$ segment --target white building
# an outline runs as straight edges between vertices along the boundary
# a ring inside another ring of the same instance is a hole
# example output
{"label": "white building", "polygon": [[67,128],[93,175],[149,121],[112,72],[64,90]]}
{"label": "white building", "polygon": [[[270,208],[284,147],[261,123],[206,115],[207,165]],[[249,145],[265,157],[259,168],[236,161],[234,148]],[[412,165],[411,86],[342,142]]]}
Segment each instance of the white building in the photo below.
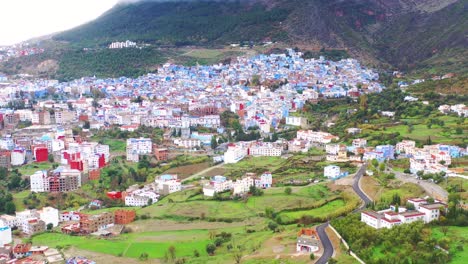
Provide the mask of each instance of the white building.
{"label": "white building", "polygon": [[300,140],[308,140],[306,141],[322,144],[327,144],[331,142],[333,140],[337,140],[340,138],[338,137],[326,132],[315,132],[311,130],[301,130],[297,132],[297,136],[296,138]]}
{"label": "white building", "polygon": [[367,140],[365,139],[357,138],[359,139],[354,139],[352,143],[352,146],[356,148],[365,148],[367,145]]}
{"label": "white building", "polygon": [[272,174],[269,172],[264,172],[260,177],[260,182],[258,186],[256,187],[263,188],[268,188],[272,187]]}
{"label": "white building", "polygon": [[178,139],[174,139],[174,144],[178,146],[179,147],[191,149],[198,147],[201,147],[202,142],[198,139],[182,139],[176,138]]}
{"label": "white building", "polygon": [[308,122],[307,121],[304,117],[288,116],[287,118],[286,116],[286,125],[299,126],[299,127],[304,125]]}
{"label": "white building", "polygon": [[52,207],[45,207],[38,211],[40,219],[45,222],[46,226],[47,225],[51,223],[54,226],[52,227],[57,227],[59,222],[59,210]]}
{"label": "white building", "polygon": [[136,190],[127,194],[125,197],[125,205],[128,206],[147,206],[147,205],[156,203],[158,201],[159,195],[155,192],[152,190],[144,189],[140,189],[142,190]]}
{"label": "white building", "polygon": [[247,154],[247,149],[242,146],[238,144],[230,144],[228,147],[227,151],[224,154],[224,161],[226,164],[235,163],[236,163],[244,158]]}
{"label": "white building", "polygon": [[333,179],[339,177],[340,173],[340,167],[335,165],[330,165],[325,167],[324,168],[324,175],[325,177]]}
{"label": "white building", "polygon": [[400,207],[398,208],[398,212],[396,212],[396,208],[393,206],[389,209],[377,212],[373,211],[367,211],[361,212],[361,221],[372,227],[377,229],[382,228],[391,228],[397,225],[419,221],[426,223],[439,219],[440,213],[440,209],[446,207],[446,205],[438,202],[430,204],[424,199],[409,199],[407,203],[412,203],[415,207],[415,211],[407,211],[406,208]]}
{"label": "white building", "polygon": [[81,217],[81,213],[72,211],[68,211],[70,212],[66,212],[60,213],[59,217],[59,221],[62,222],[76,221],[80,221]]}
{"label": "white building", "polygon": [[126,149],[127,157],[127,161],[139,162],[139,155],[144,155],[151,154],[152,152],[152,142],[150,138],[129,138],[131,139],[127,139],[127,145]]}
{"label": "white building", "polygon": [[13,241],[12,238],[12,234],[11,227],[6,223],[2,220],[0,218],[0,246],[7,245],[5,244],[9,244]]}
{"label": "white building", "polygon": [[282,145],[268,142],[264,142],[262,143],[257,143],[251,146],[248,150],[248,155],[256,157],[263,156],[274,156],[278,157],[282,155],[283,148]]}
{"label": "white building", "polygon": [[49,192],[49,183],[48,178],[47,171],[38,171],[36,172],[30,176],[30,182],[31,192]]}
{"label": "white building", "polygon": [[0,216],[0,221],[1,221],[11,228],[16,227],[20,226],[19,225],[18,219],[14,216],[4,214]]}
{"label": "white building", "polygon": [[216,193],[222,192],[233,189],[233,185],[232,181],[223,176],[217,175],[218,176],[213,176],[208,184],[206,184],[203,188],[203,192],[205,196],[211,197]]}
{"label": "white building", "polygon": [[124,41],[126,42],[114,42],[110,44],[108,48],[111,49],[117,49],[128,48],[132,48],[137,47],[137,46],[136,42],[133,42],[129,40]]}
{"label": "white building", "polygon": [[25,163],[26,151],[23,149],[16,149],[11,152],[11,165],[14,166],[20,166],[24,164]]}
{"label": "white building", "polygon": [[155,180],[159,193],[164,194],[162,195],[167,195],[181,190],[182,186],[180,180],[178,180],[178,176],[174,174],[164,174],[166,175],[162,175]]}

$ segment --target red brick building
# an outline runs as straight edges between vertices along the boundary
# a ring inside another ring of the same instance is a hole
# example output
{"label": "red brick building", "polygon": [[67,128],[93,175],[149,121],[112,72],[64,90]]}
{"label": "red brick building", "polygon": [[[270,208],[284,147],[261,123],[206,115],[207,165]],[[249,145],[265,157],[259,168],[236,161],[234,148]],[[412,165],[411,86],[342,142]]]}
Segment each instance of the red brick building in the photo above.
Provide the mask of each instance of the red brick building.
{"label": "red brick building", "polygon": [[89,180],[99,180],[100,178],[100,169],[95,169],[97,170],[93,170],[89,172]]}
{"label": "red brick building", "polygon": [[115,220],[115,224],[119,224],[123,225],[128,224],[134,221],[136,214],[134,210],[125,210],[121,209],[114,212]]}
{"label": "red brick building", "polygon": [[168,158],[169,152],[167,148],[160,148],[156,145],[153,145],[153,152],[155,156],[155,158],[159,161],[164,161],[168,160]]}

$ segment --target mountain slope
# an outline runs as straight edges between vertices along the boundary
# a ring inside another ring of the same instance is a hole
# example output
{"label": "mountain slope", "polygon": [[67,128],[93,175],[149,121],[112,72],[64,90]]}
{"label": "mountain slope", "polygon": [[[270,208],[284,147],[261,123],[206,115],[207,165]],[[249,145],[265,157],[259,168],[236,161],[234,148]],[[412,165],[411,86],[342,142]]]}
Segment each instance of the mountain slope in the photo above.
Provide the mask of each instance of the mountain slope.
{"label": "mountain slope", "polygon": [[55,36],[56,40],[64,40],[87,46],[98,45],[102,46],[114,41],[131,40],[161,45],[178,46],[188,45],[213,46],[246,41],[278,41],[293,45],[303,45],[314,48],[347,48],[352,55],[372,61],[380,61],[404,69],[412,68],[436,55],[453,54],[450,50],[456,50],[467,46],[466,36],[468,27],[466,13],[468,0],[302,0],[251,0],[229,1],[194,0],[188,1],[164,1],[145,0],[134,3],[119,4],[96,20],[90,23]]}

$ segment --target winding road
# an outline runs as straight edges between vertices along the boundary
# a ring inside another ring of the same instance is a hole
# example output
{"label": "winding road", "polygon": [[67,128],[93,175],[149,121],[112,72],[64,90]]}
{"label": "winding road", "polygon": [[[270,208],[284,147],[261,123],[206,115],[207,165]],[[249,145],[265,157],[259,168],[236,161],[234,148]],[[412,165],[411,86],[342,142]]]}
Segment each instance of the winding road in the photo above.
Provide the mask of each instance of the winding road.
{"label": "winding road", "polygon": [[321,242],[324,249],[324,251],[321,257],[317,260],[316,264],[326,264],[328,261],[332,256],[334,251],[333,246],[328,236],[325,231],[325,230],[328,226],[328,222],[321,225],[316,228],[318,234]]}
{"label": "winding road", "polygon": [[[317,260],[316,264],[326,264],[332,256],[334,251],[333,246],[328,236],[324,230],[329,226],[328,222],[317,227],[316,229],[323,246],[324,251],[321,257]],[[368,204],[372,202],[372,201],[363,191],[360,186],[360,180],[362,176],[363,176],[365,172],[367,167],[367,163],[364,163],[355,174],[353,183],[352,187],[355,193],[359,196],[362,201],[362,205],[358,208],[353,211],[354,212],[360,211],[365,208]]]}
{"label": "winding road", "polygon": [[360,185],[360,180],[364,174],[366,170],[367,166],[367,162],[361,166],[357,172],[354,177],[354,181],[352,187],[354,191],[360,198],[363,202],[361,206],[354,211],[355,212],[356,212],[365,208],[368,204],[372,202],[372,201],[364,192],[361,188]]}

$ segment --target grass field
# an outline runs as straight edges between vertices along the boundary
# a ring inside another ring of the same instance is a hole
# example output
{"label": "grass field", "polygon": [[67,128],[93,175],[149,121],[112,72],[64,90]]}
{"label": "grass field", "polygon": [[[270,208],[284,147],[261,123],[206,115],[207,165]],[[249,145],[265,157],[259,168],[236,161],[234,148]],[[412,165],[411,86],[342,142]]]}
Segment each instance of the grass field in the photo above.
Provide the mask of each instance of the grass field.
{"label": "grass field", "polygon": [[398,194],[401,198],[402,202],[403,201],[409,198],[423,196],[424,192],[418,185],[411,183],[405,183],[397,188],[393,188],[391,187],[383,191],[379,198],[385,200],[391,200],[391,199],[394,194]]}
{"label": "grass field", "polygon": [[264,195],[255,197],[249,197],[247,201],[224,201],[220,202],[205,198],[201,195],[197,195],[198,190],[189,190],[172,194],[166,197],[156,204],[139,210],[141,214],[148,214],[154,217],[170,217],[175,218],[179,217],[186,218],[200,218],[202,215],[207,218],[224,219],[232,219],[238,221],[247,218],[257,216],[265,211],[265,208],[271,207],[277,212],[281,210],[304,207],[309,207],[317,203],[337,196],[329,191],[324,184],[301,187],[295,187],[291,195],[287,195],[282,187],[268,189],[264,191]]}
{"label": "grass field", "polygon": [[29,176],[37,171],[43,170],[47,170],[52,169],[53,165],[53,163],[47,162],[42,162],[40,163],[33,163],[24,165],[20,167],[18,167],[18,171],[24,176]]}
{"label": "grass field", "polygon": [[214,64],[218,63],[224,59],[231,57],[235,57],[243,55],[245,52],[237,50],[225,49],[206,49],[200,48],[198,49],[182,49],[180,54],[173,58],[177,64],[181,64],[191,66],[198,64],[205,65]]}
{"label": "grass field", "polygon": [[279,214],[283,222],[287,222],[299,219],[303,216],[308,216],[320,218],[325,218],[332,212],[334,212],[345,206],[345,202],[342,199],[338,199],[330,202],[320,207],[313,209],[309,210],[305,210],[290,212],[283,212]]}
{"label": "grass field", "polygon": [[126,150],[126,142],[123,140],[108,138],[103,138],[99,141],[103,143],[101,144],[109,145],[109,148],[111,152],[125,152]]}
{"label": "grass field", "polygon": [[133,233],[122,235],[117,238],[105,239],[90,237],[71,236],[55,233],[43,233],[32,238],[33,245],[46,245],[50,247],[66,247],[72,245],[79,249],[113,255],[133,258],[137,258],[143,253],[147,253],[151,259],[162,259],[167,254],[169,246],[175,246],[176,258],[189,257],[193,257],[195,250],[199,252],[200,256],[196,258],[190,258],[190,263],[225,263],[227,259],[232,259],[231,252],[224,245],[216,249],[215,256],[209,256],[206,252],[206,245],[214,242],[210,238],[210,231],[217,235],[221,232],[227,232],[232,234],[232,239],[228,243],[235,246],[241,245],[246,255],[254,248],[259,248],[265,241],[271,237],[274,233],[270,231],[264,231],[260,226],[250,227],[258,230],[253,233],[247,233],[244,227],[240,227],[226,228],[212,231],[203,229],[181,230]]}
{"label": "grass field", "polygon": [[47,245],[52,247],[72,245],[82,249],[99,252],[116,256],[120,255],[128,257],[137,258],[144,252],[148,253],[150,258],[162,258],[172,244],[176,247],[177,256],[192,256],[194,250],[198,250],[202,256],[206,254],[205,247],[209,242],[208,231],[204,230],[186,230],[182,231],[158,232],[139,233],[122,235],[117,238],[108,240],[98,239],[90,237],[84,237],[72,236],[54,233],[46,233],[33,237],[33,245]]}
{"label": "grass field", "polygon": [[[464,227],[449,226],[449,229],[446,236],[441,232],[440,227],[432,227],[432,237],[437,239],[441,239],[445,237],[449,238],[450,244],[449,242],[449,247],[450,247],[449,251],[452,255],[452,260],[449,262],[452,264],[464,264],[468,258],[468,251],[466,247],[466,240],[468,237],[468,228]],[[460,244],[464,246],[464,250],[462,251],[456,250],[456,246]]]}
{"label": "grass field", "polygon": [[227,171],[225,176],[235,177],[239,177],[243,175],[247,172],[253,172],[262,173],[266,171],[273,171],[279,168],[287,161],[279,157],[248,157],[235,164],[228,164],[224,166]]}
{"label": "grass field", "polygon": [[27,197],[31,192],[28,190],[26,190],[21,192],[15,193],[13,193],[13,201],[16,207],[16,211],[20,211],[26,209],[23,203],[23,199]]}
{"label": "grass field", "polygon": [[[462,124],[456,124],[460,121],[459,117],[448,115],[441,115],[435,112],[429,116],[419,116],[411,118],[402,119],[401,122],[406,122],[413,125],[413,131],[408,130],[408,125],[400,124],[385,127],[385,129],[381,126],[377,124],[376,127],[368,128],[363,128],[363,133],[368,134],[370,137],[381,134],[389,134],[398,132],[401,137],[407,138],[425,143],[429,137],[434,144],[438,143],[460,145],[468,143],[468,139],[465,135],[468,131],[468,119],[464,119]],[[433,118],[439,120],[444,121],[444,126],[434,125],[428,129],[426,121]],[[456,133],[456,127],[460,127],[463,129],[463,133],[459,134]],[[368,144],[373,145],[379,144],[379,141],[372,141]]]}

